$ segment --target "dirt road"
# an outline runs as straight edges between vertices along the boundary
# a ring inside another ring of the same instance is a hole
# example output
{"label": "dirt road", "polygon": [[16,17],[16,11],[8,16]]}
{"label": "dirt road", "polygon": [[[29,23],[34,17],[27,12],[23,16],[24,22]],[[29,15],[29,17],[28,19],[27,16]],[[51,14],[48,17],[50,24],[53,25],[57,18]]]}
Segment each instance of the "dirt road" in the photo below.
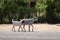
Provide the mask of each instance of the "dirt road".
{"label": "dirt road", "polygon": [[[34,31],[41,32],[60,32],[60,24],[53,24],[55,25],[47,24],[33,24],[34,26]],[[0,31],[11,31],[13,25],[11,24],[0,24]],[[28,25],[25,26],[25,27],[28,32]],[[15,27],[15,28],[17,32],[18,27],[19,26]]]}

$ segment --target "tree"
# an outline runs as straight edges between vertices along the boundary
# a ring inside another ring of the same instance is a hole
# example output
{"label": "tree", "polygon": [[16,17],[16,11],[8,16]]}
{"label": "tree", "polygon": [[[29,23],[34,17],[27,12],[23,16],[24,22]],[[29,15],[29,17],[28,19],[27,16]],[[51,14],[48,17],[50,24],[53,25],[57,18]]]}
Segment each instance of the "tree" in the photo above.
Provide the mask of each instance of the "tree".
{"label": "tree", "polygon": [[[59,13],[59,9],[58,9],[60,7],[58,6],[58,8],[57,9],[56,2],[59,3],[58,0],[47,0],[46,17],[47,18],[47,21],[48,23],[57,23],[60,22],[58,21],[60,19],[57,17],[57,12]],[[56,12],[56,11],[58,11]]]}

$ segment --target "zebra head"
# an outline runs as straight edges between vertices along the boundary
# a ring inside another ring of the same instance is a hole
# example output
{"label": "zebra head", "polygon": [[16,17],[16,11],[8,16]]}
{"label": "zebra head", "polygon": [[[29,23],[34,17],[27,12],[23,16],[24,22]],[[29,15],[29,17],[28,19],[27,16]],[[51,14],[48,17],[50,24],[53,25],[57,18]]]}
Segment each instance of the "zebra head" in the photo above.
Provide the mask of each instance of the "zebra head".
{"label": "zebra head", "polygon": [[32,18],[35,20],[33,21],[38,21],[38,18],[36,17]]}

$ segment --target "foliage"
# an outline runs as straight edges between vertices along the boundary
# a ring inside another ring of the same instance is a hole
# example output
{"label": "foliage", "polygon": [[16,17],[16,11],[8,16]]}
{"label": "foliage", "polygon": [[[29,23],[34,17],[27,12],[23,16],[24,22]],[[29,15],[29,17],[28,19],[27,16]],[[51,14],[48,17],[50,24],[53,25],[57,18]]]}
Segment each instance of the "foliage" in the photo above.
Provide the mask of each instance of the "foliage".
{"label": "foliage", "polygon": [[[49,0],[47,1],[47,8],[46,8],[46,18],[48,23],[59,23],[59,20],[60,18],[59,18],[59,13],[60,13],[60,11],[59,11],[60,9],[59,8],[60,8],[59,3],[60,3],[60,1],[59,0],[53,0],[53,1],[52,0]],[[58,3],[58,4],[57,3]],[[57,5],[56,4],[57,4]]]}
{"label": "foliage", "polygon": [[20,19],[27,18],[38,17],[38,22],[43,23],[47,22],[48,23],[60,23],[60,0],[38,0],[36,1],[36,5],[32,8],[30,6],[30,1],[28,0],[0,0],[0,23],[11,23],[11,21],[12,19],[17,20],[19,21]]}

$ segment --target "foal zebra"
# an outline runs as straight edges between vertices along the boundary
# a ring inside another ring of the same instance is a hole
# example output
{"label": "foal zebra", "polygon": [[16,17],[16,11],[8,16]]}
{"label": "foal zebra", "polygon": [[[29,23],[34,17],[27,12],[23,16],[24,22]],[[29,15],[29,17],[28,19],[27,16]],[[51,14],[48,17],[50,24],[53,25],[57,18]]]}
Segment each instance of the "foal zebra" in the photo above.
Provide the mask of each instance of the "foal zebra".
{"label": "foal zebra", "polygon": [[12,25],[13,23],[12,31],[16,32],[15,31],[15,26],[19,26],[18,32],[19,30],[20,32],[20,27],[23,32],[22,26],[21,28],[22,23],[22,19],[21,21],[14,21],[12,18]]}

